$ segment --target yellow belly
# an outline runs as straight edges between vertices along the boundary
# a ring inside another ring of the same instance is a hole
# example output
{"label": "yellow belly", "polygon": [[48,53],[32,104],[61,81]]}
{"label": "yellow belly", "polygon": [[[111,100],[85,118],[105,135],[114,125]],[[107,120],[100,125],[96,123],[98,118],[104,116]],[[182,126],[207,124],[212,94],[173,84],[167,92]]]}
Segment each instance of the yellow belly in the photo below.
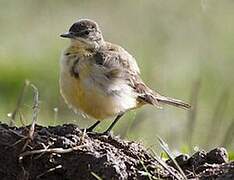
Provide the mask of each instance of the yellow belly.
{"label": "yellow belly", "polygon": [[[75,111],[79,111],[88,115],[96,119],[101,120],[105,119],[112,116],[118,115],[120,112],[125,111],[134,107],[136,103],[134,99],[130,99],[122,98],[118,96],[110,95],[105,94],[102,90],[94,86],[89,87],[89,89],[86,88],[80,80],[72,77],[67,73],[62,73],[60,79],[60,85],[61,93],[65,100],[67,104],[71,106]],[[127,104],[131,103],[131,105]],[[127,101],[129,102],[124,102]]]}

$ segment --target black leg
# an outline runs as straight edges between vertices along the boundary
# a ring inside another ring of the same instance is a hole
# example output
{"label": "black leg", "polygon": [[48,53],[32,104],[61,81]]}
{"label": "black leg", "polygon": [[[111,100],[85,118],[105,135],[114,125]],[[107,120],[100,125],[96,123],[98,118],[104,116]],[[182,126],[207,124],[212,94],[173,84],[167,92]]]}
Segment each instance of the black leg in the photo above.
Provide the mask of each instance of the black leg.
{"label": "black leg", "polygon": [[114,126],[118,121],[124,114],[124,113],[120,114],[119,114],[108,128],[103,134],[109,134],[112,129]]}
{"label": "black leg", "polygon": [[88,132],[92,132],[95,127],[101,122],[99,121],[96,122],[88,128],[87,129],[86,131]]}

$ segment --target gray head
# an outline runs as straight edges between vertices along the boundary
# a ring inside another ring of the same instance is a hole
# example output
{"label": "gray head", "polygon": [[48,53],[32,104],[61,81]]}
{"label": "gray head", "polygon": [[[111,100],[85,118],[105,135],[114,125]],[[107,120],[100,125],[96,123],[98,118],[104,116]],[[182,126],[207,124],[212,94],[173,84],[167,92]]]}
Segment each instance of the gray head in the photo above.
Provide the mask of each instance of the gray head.
{"label": "gray head", "polygon": [[87,19],[81,19],[75,23],[70,27],[69,31],[65,33],[60,35],[61,37],[65,38],[69,38],[75,41],[81,41],[79,42],[86,44],[90,44],[88,45],[95,43],[95,44],[102,43],[103,41],[102,33],[101,32],[97,23],[94,21]]}

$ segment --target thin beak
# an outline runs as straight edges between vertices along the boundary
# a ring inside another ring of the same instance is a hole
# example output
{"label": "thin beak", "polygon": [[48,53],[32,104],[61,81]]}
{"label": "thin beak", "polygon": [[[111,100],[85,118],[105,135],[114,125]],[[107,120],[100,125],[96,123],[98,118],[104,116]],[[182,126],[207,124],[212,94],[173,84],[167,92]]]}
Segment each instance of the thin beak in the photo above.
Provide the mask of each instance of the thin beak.
{"label": "thin beak", "polygon": [[61,33],[60,37],[67,38],[75,38],[75,35],[71,34],[73,33],[67,32],[62,34]]}

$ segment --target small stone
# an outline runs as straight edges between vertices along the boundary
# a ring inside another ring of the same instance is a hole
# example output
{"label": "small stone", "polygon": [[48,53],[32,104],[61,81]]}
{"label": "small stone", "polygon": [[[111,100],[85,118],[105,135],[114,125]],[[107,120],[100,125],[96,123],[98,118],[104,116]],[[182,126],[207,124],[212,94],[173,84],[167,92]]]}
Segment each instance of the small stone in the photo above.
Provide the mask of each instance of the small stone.
{"label": "small stone", "polygon": [[218,147],[220,148],[216,148],[207,153],[207,162],[211,164],[218,164],[227,163],[228,161],[228,154],[226,149],[222,147]]}
{"label": "small stone", "polygon": [[189,155],[187,154],[182,154],[178,156],[175,158],[175,159],[179,166],[183,166],[187,164],[189,162],[187,162],[189,158]]}

